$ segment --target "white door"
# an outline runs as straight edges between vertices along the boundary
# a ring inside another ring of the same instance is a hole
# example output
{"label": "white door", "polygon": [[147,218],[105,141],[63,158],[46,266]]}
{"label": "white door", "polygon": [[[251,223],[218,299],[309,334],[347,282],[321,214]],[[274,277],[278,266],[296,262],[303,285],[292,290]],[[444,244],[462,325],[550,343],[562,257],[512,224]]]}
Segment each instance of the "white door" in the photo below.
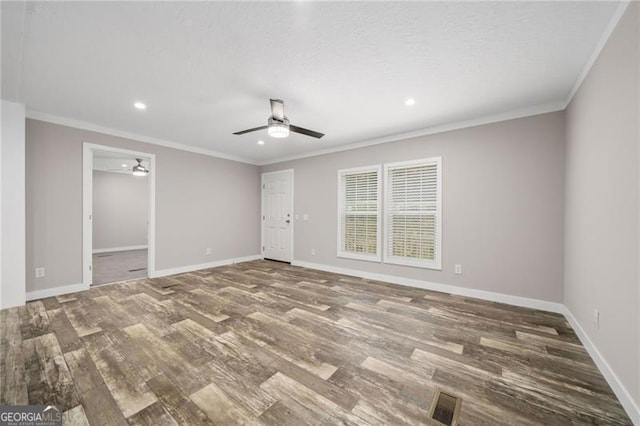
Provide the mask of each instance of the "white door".
{"label": "white door", "polygon": [[293,170],[280,171],[262,174],[262,212],[263,258],[287,262],[291,262],[292,258],[293,214],[292,192],[293,184]]}

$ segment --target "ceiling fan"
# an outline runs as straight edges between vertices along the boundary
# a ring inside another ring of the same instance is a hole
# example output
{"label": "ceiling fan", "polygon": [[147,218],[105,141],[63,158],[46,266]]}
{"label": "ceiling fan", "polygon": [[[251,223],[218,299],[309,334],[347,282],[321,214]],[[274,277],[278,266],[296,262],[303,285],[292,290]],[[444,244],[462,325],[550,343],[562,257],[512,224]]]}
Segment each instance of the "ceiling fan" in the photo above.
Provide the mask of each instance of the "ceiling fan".
{"label": "ceiling fan", "polygon": [[269,135],[275,138],[284,138],[288,136],[290,131],[293,132],[317,138],[321,138],[325,135],[319,132],[307,129],[290,124],[288,119],[284,114],[284,101],[279,99],[270,99],[272,115],[268,119],[268,123],[267,125],[240,131],[233,133],[235,135],[240,135],[260,130],[267,129]]}
{"label": "ceiling fan", "polygon": [[149,172],[148,168],[142,164],[145,160],[136,158],[135,160],[137,164],[130,168],[131,160],[126,158],[125,159],[113,158],[121,167],[109,167],[105,169],[98,168],[95,170],[102,170],[114,172],[126,173],[130,173],[135,176],[147,176]]}

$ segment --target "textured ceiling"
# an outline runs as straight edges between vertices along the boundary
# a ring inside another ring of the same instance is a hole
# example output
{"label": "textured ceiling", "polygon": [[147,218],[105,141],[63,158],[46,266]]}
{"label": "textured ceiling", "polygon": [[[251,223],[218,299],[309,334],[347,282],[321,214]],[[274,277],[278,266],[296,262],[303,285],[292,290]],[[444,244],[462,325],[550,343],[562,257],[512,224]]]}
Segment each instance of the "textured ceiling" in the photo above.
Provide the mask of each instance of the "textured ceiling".
{"label": "textured ceiling", "polygon": [[[240,3],[223,2],[50,2],[2,3],[2,98],[25,103],[30,110],[223,153],[259,163],[399,133],[527,108],[560,109],[619,5],[611,2],[348,2]],[[295,134],[284,140],[269,139],[265,131],[234,137],[231,132],[267,124],[270,97],[283,98],[290,123],[327,133],[321,141]],[[131,104],[138,99],[149,105],[147,111],[137,111]],[[403,102],[411,96],[417,103],[409,108]],[[258,138],[267,143],[257,146]]]}

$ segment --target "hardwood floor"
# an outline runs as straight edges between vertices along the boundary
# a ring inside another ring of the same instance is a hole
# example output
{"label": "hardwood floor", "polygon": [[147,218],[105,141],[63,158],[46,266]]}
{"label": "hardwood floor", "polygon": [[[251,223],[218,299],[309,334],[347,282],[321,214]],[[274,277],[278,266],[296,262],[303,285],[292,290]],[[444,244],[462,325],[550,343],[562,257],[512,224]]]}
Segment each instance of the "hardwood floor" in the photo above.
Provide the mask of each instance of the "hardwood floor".
{"label": "hardwood floor", "polygon": [[429,424],[428,413],[438,388],[462,398],[460,425],[512,425],[632,424],[565,319],[561,315],[300,268],[268,261],[257,261],[151,280],[144,279],[94,288],[88,291],[31,302],[24,307],[1,311],[0,404],[61,404],[66,424],[116,425],[121,424]]}

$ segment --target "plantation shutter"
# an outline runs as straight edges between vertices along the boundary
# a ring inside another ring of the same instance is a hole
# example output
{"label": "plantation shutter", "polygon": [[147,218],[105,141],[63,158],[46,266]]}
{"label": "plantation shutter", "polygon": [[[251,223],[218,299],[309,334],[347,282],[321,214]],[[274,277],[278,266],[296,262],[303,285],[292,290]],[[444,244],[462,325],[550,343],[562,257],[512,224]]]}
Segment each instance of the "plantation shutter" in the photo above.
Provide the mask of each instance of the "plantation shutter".
{"label": "plantation shutter", "polygon": [[386,187],[385,231],[386,235],[385,248],[385,262],[436,269],[441,269],[441,158],[433,158],[412,162],[397,163],[385,165]]}
{"label": "plantation shutter", "polygon": [[380,260],[379,242],[380,238],[379,232],[380,218],[379,212],[380,208],[380,167],[354,169],[339,171],[339,215],[338,256],[368,260]]}

